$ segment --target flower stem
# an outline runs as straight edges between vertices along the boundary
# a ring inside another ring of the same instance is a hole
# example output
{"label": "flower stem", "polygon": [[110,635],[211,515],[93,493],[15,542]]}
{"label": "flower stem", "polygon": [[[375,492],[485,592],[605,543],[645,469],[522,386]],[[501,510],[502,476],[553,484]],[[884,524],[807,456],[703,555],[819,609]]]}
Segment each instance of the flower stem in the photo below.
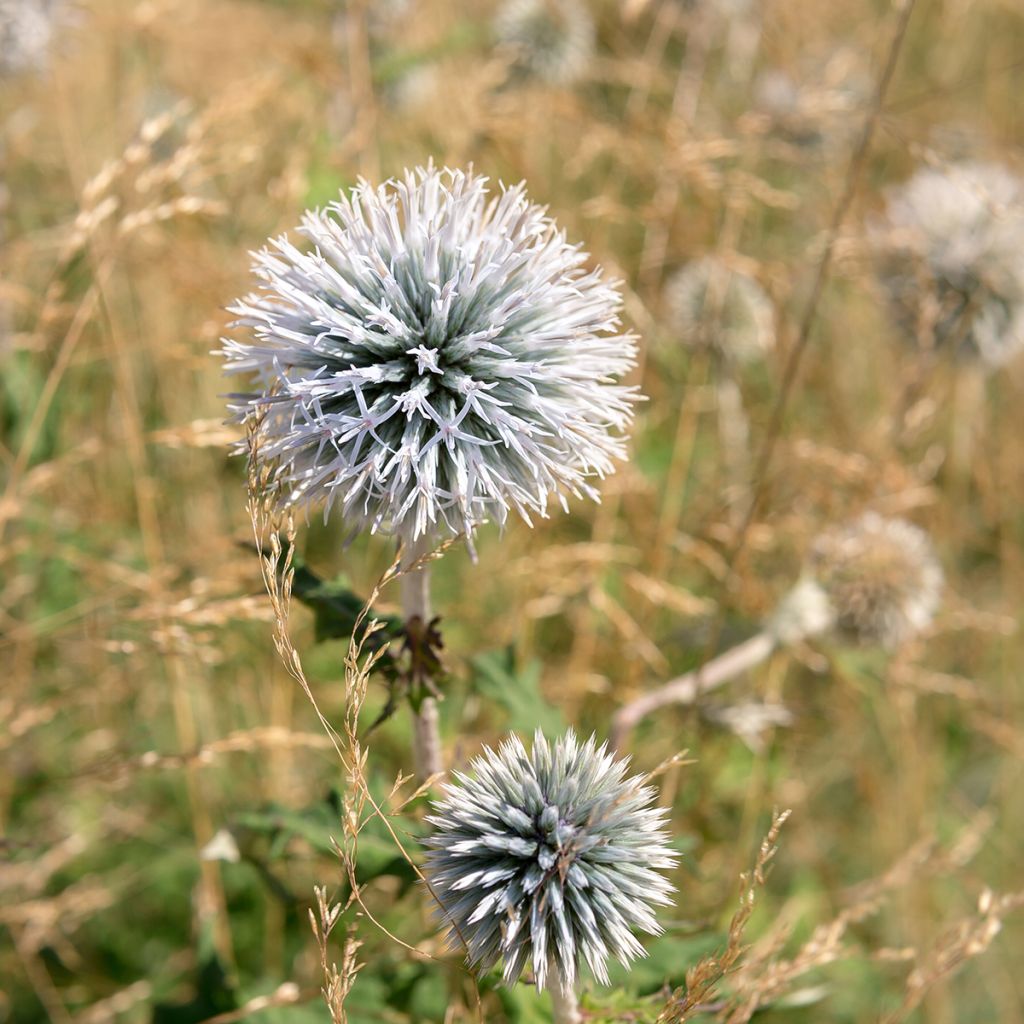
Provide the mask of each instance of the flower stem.
{"label": "flower stem", "polygon": [[[443,771],[442,751],[439,730],[439,718],[436,699],[427,695],[420,703],[418,711],[414,712],[414,734],[413,741],[415,770],[420,779],[426,779]],[[430,565],[405,570],[400,580],[403,615],[408,624],[418,618],[420,628],[425,630],[432,617],[430,598]],[[415,565],[415,552],[412,556]]]}
{"label": "flower stem", "polygon": [[699,695],[716,688],[766,660],[779,643],[776,637],[771,631],[763,631],[694,670],[684,674],[620,708],[613,716],[610,739],[612,750],[619,750],[634,727],[651,712],[670,704],[692,704]]}
{"label": "flower stem", "polygon": [[553,1007],[553,1024],[581,1024],[582,1019],[574,986],[564,986],[556,976],[548,987],[551,996]]}

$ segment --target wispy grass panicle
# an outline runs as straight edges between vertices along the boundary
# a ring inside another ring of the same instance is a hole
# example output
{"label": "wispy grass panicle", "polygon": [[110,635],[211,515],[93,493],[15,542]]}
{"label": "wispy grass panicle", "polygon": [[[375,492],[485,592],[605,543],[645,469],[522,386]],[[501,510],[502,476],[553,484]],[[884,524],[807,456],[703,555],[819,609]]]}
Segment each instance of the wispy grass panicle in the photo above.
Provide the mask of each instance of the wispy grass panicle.
{"label": "wispy grass panicle", "polygon": [[645,954],[633,931],[661,933],[653,907],[670,903],[671,885],[658,871],[674,867],[677,859],[665,830],[666,812],[651,805],[656,793],[637,778],[625,778],[627,764],[590,739],[581,744],[571,731],[551,744],[538,732],[529,753],[516,736],[473,761],[470,775],[458,774],[429,819],[434,829],[428,840],[427,876],[454,939],[466,942],[469,963],[486,970],[502,960],[504,980],[513,984],[531,962],[538,986],[572,991],[584,961],[599,981],[608,982],[607,963],[611,956],[625,963]]}
{"label": "wispy grass panicle", "polygon": [[915,338],[937,347],[950,347],[992,369],[1000,367],[1024,350],[1024,204],[1024,179],[1003,165],[979,162],[963,162],[944,168],[923,168],[889,195],[885,222],[874,230],[874,242],[879,251],[881,277],[901,325]]}
{"label": "wispy grass panicle", "polygon": [[595,25],[583,0],[505,0],[494,19],[494,31],[499,47],[508,54],[517,73],[526,77],[533,76],[552,85],[566,85],[578,79],[585,71],[592,58],[595,44]]}
{"label": "wispy grass panicle", "polygon": [[324,209],[306,213],[300,229],[312,246],[304,251],[282,236],[255,257],[255,271],[263,286],[230,308],[253,337],[222,342],[228,372],[255,378],[256,391],[232,396],[231,407],[239,418],[261,414],[260,455],[273,465],[286,505],[336,508],[350,528],[386,532],[410,543],[466,534],[487,518],[504,523],[509,513],[546,516],[552,498],[566,508],[568,495],[598,497],[590,478],[606,476],[624,454],[624,433],[631,421],[636,391],[617,382],[634,365],[635,340],[619,330],[620,293],[596,270],[586,269],[586,254],[569,242],[544,209],[528,201],[523,184],[489,190],[486,177],[428,165],[376,187],[363,182]]}

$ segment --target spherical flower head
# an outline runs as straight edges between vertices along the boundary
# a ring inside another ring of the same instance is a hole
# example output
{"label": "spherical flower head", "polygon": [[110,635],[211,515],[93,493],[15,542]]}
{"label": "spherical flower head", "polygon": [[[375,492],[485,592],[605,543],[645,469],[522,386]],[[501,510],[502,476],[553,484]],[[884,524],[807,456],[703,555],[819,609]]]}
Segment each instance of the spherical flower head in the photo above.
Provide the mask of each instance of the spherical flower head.
{"label": "spherical flower head", "polygon": [[393,534],[409,542],[466,534],[488,517],[504,523],[509,511],[546,516],[552,496],[566,508],[566,495],[598,497],[588,480],[611,473],[623,450],[637,390],[615,383],[635,364],[635,339],[617,332],[620,298],[615,286],[585,268],[586,254],[569,242],[544,210],[528,201],[522,185],[488,191],[485,177],[427,166],[375,188],[363,182],[326,209],[306,213],[300,229],[312,246],[302,251],[282,236],[255,257],[255,272],[264,286],[229,308],[254,338],[222,342],[228,371],[255,377],[257,391],[231,396],[235,417],[257,423],[257,456],[272,468],[286,506],[337,508],[349,527]]}
{"label": "spherical flower head", "polygon": [[936,345],[957,345],[958,351],[993,369],[1003,365],[1024,349],[1024,249],[1019,242],[1024,231],[1024,180],[1003,166],[967,161],[944,169],[924,168],[889,196],[885,224],[874,231],[875,242],[881,253],[880,272],[902,326],[914,336],[923,319],[933,328]]}
{"label": "spherical flower head", "polygon": [[796,76],[781,68],[769,68],[758,76],[753,85],[753,108],[765,119],[770,130],[787,143],[808,150],[833,147],[846,139],[850,130],[860,122],[850,115],[862,109],[870,97],[871,81],[857,58],[849,50],[841,49],[829,55],[826,61],[813,61],[797,72]]}
{"label": "spherical flower head", "polygon": [[592,57],[594,49],[595,27],[586,5],[580,0],[506,0],[495,17],[494,30],[499,46],[510,54],[514,66],[519,73],[536,77],[550,84],[565,85],[577,80],[585,70]]}
{"label": "spherical flower head", "polygon": [[922,530],[908,522],[868,513],[853,522],[824,532],[815,540],[810,553],[809,574],[826,595],[833,611],[833,622],[839,635],[862,645],[876,645],[893,651],[930,625],[940,602],[943,583],[943,574],[929,538]]}
{"label": "spherical flower head", "polygon": [[59,12],[58,0],[0,0],[0,75],[10,75],[43,70],[46,66]]}
{"label": "spherical flower head", "polygon": [[571,731],[551,744],[538,731],[529,754],[517,737],[508,738],[496,752],[489,749],[472,763],[470,776],[459,773],[428,820],[435,830],[428,839],[427,878],[450,928],[451,941],[466,944],[469,963],[486,970],[502,960],[505,983],[514,983],[530,961],[539,987],[573,988],[583,960],[600,982],[608,984],[607,961],[613,956],[624,964],[645,954],[633,931],[661,933],[652,907],[669,904],[672,887],[658,870],[674,868],[678,855],[668,847],[664,810],[651,805],[656,793],[636,778],[625,778],[627,761],[617,760],[592,738],[582,745]]}
{"label": "spherical flower head", "polygon": [[758,282],[748,275],[730,268],[716,258],[706,257],[687,264],[670,277],[665,287],[666,324],[686,345],[708,348],[726,360],[739,364],[750,363],[764,357],[774,345],[774,310],[771,300]]}

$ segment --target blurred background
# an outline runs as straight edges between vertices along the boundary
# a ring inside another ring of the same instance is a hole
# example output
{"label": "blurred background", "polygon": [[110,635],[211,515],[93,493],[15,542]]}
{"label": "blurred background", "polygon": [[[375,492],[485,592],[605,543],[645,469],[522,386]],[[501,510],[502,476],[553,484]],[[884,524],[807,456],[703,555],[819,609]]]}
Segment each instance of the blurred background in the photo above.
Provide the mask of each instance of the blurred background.
{"label": "blurred background", "polygon": [[[251,288],[249,253],[363,176],[376,182],[428,160],[518,182],[624,287],[624,320],[642,339],[635,381],[644,391],[629,462],[602,485],[602,501],[537,524],[481,531],[477,564],[457,545],[434,570],[450,679],[440,712],[451,765],[510,730],[607,732],[615,708],[757,632],[798,579],[815,536],[868,510],[911,520],[929,533],[946,576],[940,611],[927,631],[893,652],[823,640],[795,644],[691,706],[666,708],[639,725],[627,746],[645,771],[686,748],[692,760],[658,776],[683,858],[678,901],[648,959],[584,998],[589,1021],[651,1021],[702,954],[719,947],[774,807],[793,810],[747,933],[750,970],[728,981],[766,1022],[928,1021],[933,1024],[1024,1020],[1023,886],[1024,656],[1024,464],[1020,412],[1024,388],[1024,159],[1024,10],[1016,0],[919,0],[912,4],[796,0],[0,0],[0,1022],[326,1021],[321,960],[307,920],[315,883],[346,898],[330,836],[339,834],[340,767],[307,699],[278,662],[246,505],[245,459],[232,453],[217,344],[230,319],[223,309]],[[445,955],[413,873],[382,828],[367,827],[358,858],[367,906],[400,943],[356,914],[364,966],[348,1002],[351,1021],[544,1021],[549,1010],[530,986],[476,993],[457,953]],[[340,525],[299,525],[298,556],[314,575],[365,597],[394,555],[381,538],[343,546]],[[340,720],[346,640],[325,611],[296,606],[291,628],[321,709]],[[370,733],[369,779],[385,795],[408,760],[409,716],[401,712]],[[415,852],[424,800],[405,808],[402,840]],[[708,259],[730,282],[709,314]],[[375,680],[364,713],[368,727],[387,699]]]}

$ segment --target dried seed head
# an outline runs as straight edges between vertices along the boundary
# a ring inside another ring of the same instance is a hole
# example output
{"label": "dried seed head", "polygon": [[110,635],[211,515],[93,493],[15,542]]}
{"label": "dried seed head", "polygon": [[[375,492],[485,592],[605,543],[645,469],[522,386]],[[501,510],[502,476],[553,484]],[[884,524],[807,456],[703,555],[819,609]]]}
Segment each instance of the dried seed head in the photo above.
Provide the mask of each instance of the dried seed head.
{"label": "dried seed head", "polygon": [[530,753],[515,736],[473,761],[470,776],[459,774],[428,820],[435,830],[428,839],[427,876],[455,942],[465,942],[470,963],[486,970],[502,960],[505,983],[516,981],[530,961],[540,988],[553,983],[570,990],[583,960],[601,983],[608,983],[607,960],[613,956],[625,964],[645,953],[633,932],[661,933],[652,907],[669,904],[672,887],[657,870],[674,868],[678,855],[668,847],[664,810],[651,806],[656,793],[636,778],[624,779],[627,761],[618,761],[592,738],[581,745],[571,731],[551,745],[538,731]]}
{"label": "dried seed head", "polygon": [[517,71],[522,74],[534,76],[551,84],[568,84],[580,77],[593,57],[595,31],[594,24],[586,5],[578,0],[507,0],[495,16],[494,29],[499,46],[508,52]]}
{"label": "dried seed head", "polygon": [[943,575],[929,538],[923,531],[905,520],[884,518],[874,513],[868,513],[851,523],[822,533],[812,545],[807,573],[825,593],[832,609],[834,626],[840,635],[860,644],[895,649],[929,626],[940,603]]}
{"label": "dried seed head", "polygon": [[901,325],[916,339],[924,328],[935,345],[950,347],[995,369],[1024,350],[1024,248],[1019,244],[1024,227],[1024,181],[1003,166],[968,161],[944,169],[924,168],[889,196],[885,223],[875,228],[873,238],[880,255],[880,274]]}
{"label": "dried seed head", "polygon": [[272,467],[286,505],[336,507],[350,527],[393,534],[408,541],[467,534],[488,517],[504,523],[509,511],[546,516],[552,495],[566,508],[566,495],[598,497],[588,479],[610,473],[624,453],[623,433],[631,421],[636,389],[614,384],[635,362],[635,339],[619,332],[617,288],[583,266],[587,255],[569,243],[543,209],[529,202],[521,185],[488,193],[485,178],[455,170],[418,169],[376,188],[363,182],[324,211],[307,212],[300,229],[313,245],[304,252],[282,237],[254,257],[262,288],[230,308],[255,339],[222,341],[228,372],[255,376],[258,391],[231,396],[236,418],[257,417],[259,457]]}
{"label": "dried seed head", "polygon": [[685,265],[670,278],[665,287],[666,324],[670,330],[677,333],[686,344],[711,349],[727,360],[737,363],[748,363],[764,357],[775,343],[773,303],[758,282],[748,275],[730,268],[716,258],[706,257]]}

